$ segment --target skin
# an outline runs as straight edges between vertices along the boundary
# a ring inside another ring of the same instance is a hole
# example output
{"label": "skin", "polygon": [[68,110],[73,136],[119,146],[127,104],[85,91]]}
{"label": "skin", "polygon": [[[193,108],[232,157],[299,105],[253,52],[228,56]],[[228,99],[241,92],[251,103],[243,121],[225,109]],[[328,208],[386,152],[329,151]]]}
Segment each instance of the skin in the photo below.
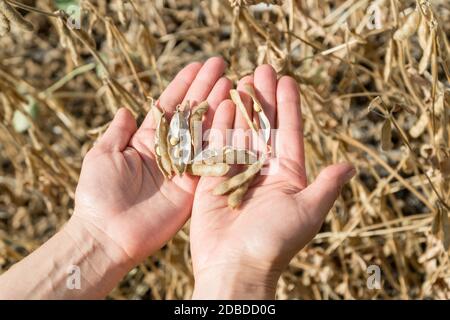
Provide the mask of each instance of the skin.
{"label": "skin", "polygon": [[[185,223],[190,216],[193,198],[198,178],[185,175],[181,177],[177,176],[170,180],[164,178],[156,165],[154,146],[156,124],[150,112],[138,130],[135,121],[127,110],[123,109],[116,115],[113,123],[97,145],[88,153],[84,161],[76,194],[75,218],[82,220],[106,234],[122,248],[130,261],[135,264],[163,246]],[[225,64],[222,58],[211,58],[203,64],[194,62],[181,70],[159,98],[159,103],[170,119],[178,104],[188,101],[198,103],[206,99],[210,105],[213,113],[221,101],[225,99],[231,86],[230,81],[222,76],[225,69]],[[106,190],[103,186],[109,186]]]}
{"label": "skin", "polygon": [[[237,86],[248,112],[252,110],[251,100],[244,92],[243,87],[245,83],[253,83],[257,95],[271,123],[271,127],[279,129],[276,142],[279,159],[277,174],[258,177],[252,184],[239,209],[231,210],[227,204],[227,197],[213,195],[211,190],[226,178],[202,177],[196,191],[193,208],[191,226],[191,248],[195,279],[194,298],[199,299],[257,299],[274,298],[276,285],[281,273],[295,254],[309,242],[319,230],[328,212],[339,194],[341,188],[356,172],[350,164],[334,165],[326,168],[311,185],[307,186],[305,167],[302,124],[299,91],[295,80],[289,77],[283,77],[278,80],[275,72],[271,66],[263,65],[256,69],[254,75],[243,78]],[[216,149],[224,145],[225,130],[233,128],[248,129],[246,121],[230,100],[225,100],[220,105],[215,115],[212,128],[223,132],[223,136],[216,134],[210,143]],[[277,169],[277,163],[273,160],[269,160],[267,167]]]}
{"label": "skin", "polygon": [[[150,112],[139,129],[135,120],[127,109],[120,109],[108,129],[84,159],[79,182],[76,192],[74,214],[66,225],[49,241],[0,277],[0,298],[49,298],[53,299],[76,298],[103,298],[131,268],[160,248],[182,227],[190,216],[194,193],[199,178],[186,176],[165,180],[157,167],[153,146],[156,124]],[[225,63],[222,58],[214,57],[203,63],[191,63],[181,70],[159,98],[161,107],[165,109],[168,120],[178,104],[184,101],[199,102],[207,99],[211,109],[209,123],[219,103],[226,98],[231,87],[231,82],[222,76],[225,69]],[[81,267],[82,284],[80,290],[66,290],[67,267],[73,264]]]}
{"label": "skin", "polygon": [[[0,277],[0,299],[85,299],[104,298],[130,269],[160,248],[183,226],[192,213],[191,230],[191,242],[196,284],[193,298],[273,298],[276,283],[281,272],[295,253],[299,250],[315,235],[336,198],[342,185],[355,173],[350,165],[342,164],[329,167],[310,186],[306,187],[300,103],[297,86],[292,78],[284,77],[278,81],[272,67],[262,66],[255,70],[254,76],[242,79],[238,88],[242,90],[243,83],[253,82],[260,99],[273,127],[279,129],[280,168],[276,175],[256,178],[241,208],[233,211],[227,207],[226,197],[212,196],[212,190],[223,178],[198,178],[187,175],[165,180],[156,165],[153,142],[156,124],[150,112],[139,129],[129,110],[119,110],[106,132],[85,157],[76,193],[74,214],[66,225],[51,239]],[[222,58],[212,58],[203,63],[193,63],[182,69],[159,98],[169,120],[176,106],[186,100],[200,102],[207,99],[210,107],[203,126],[221,131],[229,128],[248,129],[245,121],[228,98],[232,83],[222,76],[226,66]],[[81,287],[75,291],[66,286],[71,266],[78,266],[81,278]],[[223,142],[219,135],[211,135],[210,144],[218,146]],[[244,95],[243,99],[251,112],[250,100]]]}

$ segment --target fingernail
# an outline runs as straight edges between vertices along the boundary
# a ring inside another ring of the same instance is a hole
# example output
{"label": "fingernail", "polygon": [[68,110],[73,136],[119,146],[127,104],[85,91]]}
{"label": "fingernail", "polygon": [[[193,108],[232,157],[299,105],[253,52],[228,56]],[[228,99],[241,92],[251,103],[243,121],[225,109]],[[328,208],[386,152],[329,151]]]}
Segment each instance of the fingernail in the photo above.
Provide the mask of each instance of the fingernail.
{"label": "fingernail", "polygon": [[356,169],[352,166],[351,165],[346,173],[345,172],[344,179],[345,183],[347,183],[354,177],[356,173]]}

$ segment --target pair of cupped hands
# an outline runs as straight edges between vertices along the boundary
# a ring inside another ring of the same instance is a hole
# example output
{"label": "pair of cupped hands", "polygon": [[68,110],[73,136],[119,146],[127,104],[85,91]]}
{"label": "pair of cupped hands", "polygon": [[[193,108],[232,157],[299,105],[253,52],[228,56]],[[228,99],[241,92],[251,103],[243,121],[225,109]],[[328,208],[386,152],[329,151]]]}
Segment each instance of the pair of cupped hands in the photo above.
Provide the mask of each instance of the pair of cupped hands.
{"label": "pair of cupped hands", "polygon": [[[240,208],[233,210],[227,206],[227,196],[215,196],[212,191],[225,177],[195,177],[188,174],[167,179],[160,173],[155,159],[154,140],[156,124],[150,111],[139,129],[131,113],[126,109],[120,109],[106,131],[84,159],[75,200],[75,210],[66,230],[76,230],[75,225],[86,230],[105,247],[113,247],[119,254],[118,262],[130,269],[160,248],[178,232],[190,217],[190,240],[195,283],[193,298],[274,298],[276,285],[282,271],[297,252],[315,236],[343,186],[356,172],[350,164],[332,165],[323,170],[311,185],[307,186],[299,90],[296,81],[286,75],[277,80],[277,74],[270,65],[261,65],[252,74],[239,80],[237,89],[242,92],[245,84],[252,84],[273,129],[277,129],[277,172],[254,180]],[[233,83],[223,75],[226,65],[222,58],[214,57],[203,63],[194,62],[183,68],[160,96],[159,105],[163,107],[169,120],[177,105],[186,101],[195,102],[208,101],[210,108],[204,121],[207,128],[222,131],[229,129],[248,129],[247,121],[228,97]],[[242,99],[248,111],[253,112],[250,98],[242,94]],[[223,141],[209,141],[210,145],[221,144]],[[266,165],[270,167],[273,160],[268,160]]]}

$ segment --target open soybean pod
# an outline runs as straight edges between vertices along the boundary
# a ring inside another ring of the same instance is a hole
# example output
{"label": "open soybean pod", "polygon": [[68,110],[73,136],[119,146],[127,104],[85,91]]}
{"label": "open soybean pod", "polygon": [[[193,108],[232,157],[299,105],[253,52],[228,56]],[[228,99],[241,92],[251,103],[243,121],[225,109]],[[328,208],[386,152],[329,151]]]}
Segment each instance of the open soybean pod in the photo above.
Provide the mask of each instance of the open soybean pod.
{"label": "open soybean pod", "polygon": [[215,164],[215,163],[238,164],[244,164],[249,165],[255,163],[257,160],[257,156],[252,152],[248,150],[244,149],[236,149],[229,146],[226,146],[219,150],[217,149],[208,149],[204,150],[197,155],[195,157],[193,161],[195,163]]}
{"label": "open soybean pod", "polygon": [[233,90],[230,90],[230,96],[232,100],[238,108],[239,110],[243,115],[250,128],[256,132],[257,132],[257,128],[256,128],[247,111],[244,104],[241,99],[239,92],[235,89],[231,89]]}
{"label": "open soybean pod", "polygon": [[246,93],[252,98],[253,102],[253,107],[254,111],[259,112],[263,110],[262,106],[258,99],[257,99],[255,90],[254,89],[253,85],[247,83],[244,86]]}
{"label": "open soybean pod", "polygon": [[200,163],[198,164],[194,163],[187,166],[187,172],[191,174],[191,175],[200,176],[211,176],[218,177],[223,176],[228,173],[230,167],[229,165],[225,163],[221,163],[207,164]]}
{"label": "open soybean pod", "polygon": [[22,17],[22,15],[12,6],[4,0],[0,0],[0,13],[2,13],[7,19],[10,22],[15,24],[22,29],[26,31],[33,31],[34,29],[33,25],[28,21]]}
{"label": "open soybean pod", "polygon": [[229,147],[224,147],[222,150],[222,157],[221,162],[224,162],[230,164],[245,164],[249,165],[254,163],[257,161],[257,157],[254,153],[249,150],[245,149],[237,149]]}
{"label": "open soybean pod", "polygon": [[221,183],[213,190],[213,195],[223,195],[228,193],[233,190],[234,190],[254,177],[261,169],[266,159],[262,157],[256,162],[248,167],[244,172],[240,173]]}
{"label": "open soybean pod", "polygon": [[269,141],[271,128],[270,123],[264,111],[260,102],[257,98],[253,85],[247,83],[244,87],[247,94],[252,98],[253,102],[253,108],[257,115],[258,115],[258,119],[259,127],[261,128],[263,136],[264,142],[267,144]]}
{"label": "open soybean pod", "polygon": [[152,108],[153,118],[157,125],[155,136],[155,141],[154,143],[156,160],[159,168],[165,177],[170,178],[172,175],[172,167],[171,162],[168,151],[167,140],[168,128],[168,124],[163,112],[155,105],[153,103]]}
{"label": "open soybean pod", "polygon": [[256,114],[258,114],[260,126],[263,134],[263,138],[265,143],[268,144],[270,137],[271,132],[271,128],[270,123],[267,117],[263,111]]}
{"label": "open soybean pod", "polygon": [[182,108],[178,106],[174,115],[171,120],[167,137],[167,141],[169,152],[169,156],[174,170],[178,175],[182,175],[186,170],[187,165],[191,159],[191,137],[189,127],[189,119],[190,111],[187,104]]}
{"label": "open soybean pod", "polygon": [[217,161],[217,160],[220,156],[221,158],[222,150],[212,149],[206,149],[195,155],[195,156],[192,162],[194,163],[198,163],[213,164],[219,162],[223,162],[221,161]]}
{"label": "open soybean pod", "polygon": [[153,100],[149,102],[151,105],[150,109],[151,107],[152,117],[154,122],[158,127],[161,117],[163,117],[164,113],[154,101]]}
{"label": "open soybean pod", "polygon": [[200,151],[202,147],[202,120],[203,116],[208,110],[209,106],[207,101],[204,101],[192,109],[190,120],[190,129],[192,144],[194,151],[194,155],[197,155]]}

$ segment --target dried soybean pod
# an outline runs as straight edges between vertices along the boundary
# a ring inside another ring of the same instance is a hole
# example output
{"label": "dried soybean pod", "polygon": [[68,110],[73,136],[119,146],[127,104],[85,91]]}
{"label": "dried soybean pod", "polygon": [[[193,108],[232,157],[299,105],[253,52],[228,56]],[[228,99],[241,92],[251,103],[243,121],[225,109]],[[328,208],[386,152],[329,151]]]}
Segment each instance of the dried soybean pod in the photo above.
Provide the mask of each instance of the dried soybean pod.
{"label": "dried soybean pod", "polygon": [[78,52],[76,48],[74,39],[71,34],[69,30],[65,24],[63,17],[58,18],[56,25],[57,29],[57,30],[60,36],[59,38],[60,40],[61,46],[69,51],[70,57],[73,62],[75,65],[79,65],[79,57]]}
{"label": "dried soybean pod", "polygon": [[264,137],[264,141],[266,144],[268,143],[270,138],[271,128],[270,123],[267,117],[263,111],[259,112],[258,113],[260,126],[262,130]]}
{"label": "dried soybean pod", "polygon": [[58,11],[59,17],[59,18],[62,22],[68,33],[76,35],[76,38],[81,41],[84,45],[90,48],[90,50],[95,50],[96,44],[94,39],[84,30],[80,28],[74,27],[70,21],[69,22],[70,17],[65,11],[61,10]]}
{"label": "dried soybean pod", "polygon": [[186,104],[184,107],[178,106],[174,115],[171,120],[167,137],[168,153],[174,170],[178,175],[182,175],[186,170],[187,165],[191,159],[191,137],[189,129],[189,119],[190,111]]}
{"label": "dried soybean pod", "polygon": [[203,101],[203,102],[196,106],[193,110],[190,117],[190,131],[191,135],[192,145],[194,149],[194,155],[198,154],[199,150],[201,150],[202,144],[202,136],[198,134],[197,135],[199,126],[200,128],[202,127],[197,125],[201,124],[201,122],[204,114],[208,111],[209,106],[207,101]]}
{"label": "dried soybean pod", "polygon": [[160,138],[158,140],[158,144],[155,144],[155,151],[158,164],[164,176],[168,178],[172,177],[172,166],[168,152],[166,142],[165,135],[167,135],[168,128],[167,121],[163,115],[158,126],[158,130]]}
{"label": "dried soybean pod", "polygon": [[233,90],[230,90],[230,95],[232,100],[239,109],[240,111],[243,115],[250,128],[256,132],[257,130],[254,124],[250,118],[244,105],[240,97],[240,96],[239,92],[235,89],[231,89]]}
{"label": "dried soybean pod", "polygon": [[217,161],[220,153],[221,155],[221,150],[211,149],[206,149],[195,155],[195,156],[192,162],[195,163],[199,163],[212,164],[220,162],[224,162],[222,161]]}
{"label": "dried soybean pod", "polygon": [[1,11],[0,14],[0,37],[1,37],[9,33],[10,31],[10,25],[9,21],[6,17]]}
{"label": "dried soybean pod", "polygon": [[95,41],[85,30],[81,29],[73,29],[72,27],[72,30],[74,30],[83,42],[92,49],[96,50],[96,45]]}
{"label": "dried soybean pod", "polygon": [[26,31],[33,31],[34,29],[33,25],[30,22],[23,18],[21,14],[12,6],[4,0],[0,0],[0,11],[10,22],[15,24],[22,29]]}
{"label": "dried soybean pod", "polygon": [[211,176],[218,177],[223,176],[228,173],[230,167],[229,165],[224,163],[206,164],[194,164],[196,163],[187,166],[187,173],[188,171],[191,175],[200,176]]}
{"label": "dried soybean pod", "polygon": [[119,104],[113,90],[110,85],[105,81],[103,81],[105,89],[105,97],[107,104],[107,108],[114,113],[116,113],[119,108]]}
{"label": "dried soybean pod", "polygon": [[381,149],[385,151],[392,149],[392,140],[391,121],[388,119],[387,118],[383,124],[381,132]]}
{"label": "dried soybean pod", "polygon": [[160,155],[159,148],[158,146],[155,147],[156,161],[158,168],[165,178],[169,178],[168,173],[164,170]]}
{"label": "dried soybean pod", "polygon": [[440,212],[441,216],[440,221],[441,219],[441,226],[443,238],[443,244],[446,251],[448,251],[450,247],[450,224],[448,216],[448,211],[441,205],[440,204],[441,209]]}
{"label": "dried soybean pod", "polygon": [[270,132],[271,128],[270,123],[264,111],[260,102],[257,98],[253,85],[247,83],[244,87],[247,94],[252,98],[253,102],[253,108],[256,113],[257,113],[259,122],[259,126],[263,131],[264,138],[264,142],[267,144],[270,138]]}
{"label": "dried soybean pod", "polygon": [[253,176],[250,180],[240,186],[235,190],[231,192],[228,196],[227,203],[228,201],[228,206],[233,209],[235,209],[240,206],[246,194],[253,179]]}
{"label": "dried soybean pod", "polygon": [[133,114],[135,116],[137,115],[141,107],[141,106],[130,92],[129,92],[118,82],[114,79],[112,78],[108,78],[107,80],[111,85],[113,89],[117,92],[118,96],[122,98],[131,108],[130,110]]}
{"label": "dried soybean pod", "polygon": [[432,54],[433,45],[435,41],[436,34],[434,29],[431,29],[431,31],[425,48],[423,52],[423,54],[419,63],[419,67],[418,68],[419,74],[423,74],[427,68]]}
{"label": "dried soybean pod", "polygon": [[411,36],[417,31],[420,21],[421,17],[420,14],[417,9],[408,15],[408,16],[404,24],[395,32],[393,36],[395,40],[402,41],[407,39]]}
{"label": "dried soybean pod", "polygon": [[119,21],[121,24],[121,25],[125,26],[127,21],[126,15],[125,2],[126,1],[118,1],[118,7],[117,12]]}
{"label": "dried soybean pod", "polygon": [[245,164],[249,165],[255,163],[257,160],[257,155],[252,152],[246,149],[236,149],[229,147],[224,147],[222,150],[222,157],[221,159],[217,159],[217,162],[224,162],[230,164]]}
{"label": "dried soybean pod", "polygon": [[264,163],[264,158],[262,158],[256,162],[248,167],[245,171],[234,176],[218,185],[213,191],[213,195],[223,195],[237,188],[251,179],[260,171]]}
{"label": "dried soybean pod", "polygon": [[246,93],[252,98],[253,102],[253,107],[254,111],[259,112],[263,111],[261,103],[259,101],[256,96],[256,93],[254,89],[253,85],[247,83],[244,86]]}
{"label": "dried soybean pod", "polygon": [[154,101],[151,101],[151,107],[152,117],[155,125],[158,126],[161,118],[163,115],[164,114],[156,104]]}
{"label": "dried soybean pod", "polygon": [[167,142],[168,124],[163,112],[161,112],[157,106],[153,104],[152,108],[153,118],[157,122],[157,126],[155,136],[155,144],[154,142],[156,160],[159,168],[165,177],[170,178],[172,175],[172,167],[169,155],[168,153]]}
{"label": "dried soybean pod", "polygon": [[409,133],[413,138],[416,138],[420,136],[425,130],[429,120],[429,117],[427,112],[423,112],[420,116],[419,118],[414,125],[410,128]]}
{"label": "dried soybean pod", "polygon": [[234,160],[235,158],[233,150],[235,150],[230,147],[226,146],[219,150],[213,149],[207,149],[201,152],[199,155],[202,155],[197,159],[207,164],[221,163],[234,164]]}
{"label": "dried soybean pod", "polygon": [[369,112],[373,112],[371,111],[376,110],[380,108],[381,108],[382,101],[380,96],[376,96],[369,104],[368,109]]}
{"label": "dried soybean pod", "polygon": [[209,107],[209,105],[207,101],[205,100],[193,108],[192,112],[191,113],[191,120],[193,119],[199,121],[201,121],[204,114],[208,111]]}
{"label": "dried soybean pod", "polygon": [[386,82],[388,82],[392,69],[393,50],[394,42],[391,38],[388,43],[388,45],[385,56],[385,61],[384,74],[383,74],[385,83]]}
{"label": "dried soybean pod", "polygon": [[433,219],[431,228],[431,232],[433,235],[437,235],[441,226],[441,211],[439,207],[440,206],[437,206],[437,210],[435,214]]}
{"label": "dried soybean pod", "polygon": [[427,46],[428,38],[429,37],[428,32],[429,26],[428,28],[428,23],[425,17],[423,16],[422,16],[420,24],[417,31],[418,41],[422,49],[425,50]]}
{"label": "dried soybean pod", "polygon": [[442,129],[443,143],[446,147],[450,147],[450,137],[448,129],[448,124],[450,121],[450,112],[449,108],[450,104],[450,90],[446,89],[442,95],[442,103],[439,105],[442,106],[441,127]]}

